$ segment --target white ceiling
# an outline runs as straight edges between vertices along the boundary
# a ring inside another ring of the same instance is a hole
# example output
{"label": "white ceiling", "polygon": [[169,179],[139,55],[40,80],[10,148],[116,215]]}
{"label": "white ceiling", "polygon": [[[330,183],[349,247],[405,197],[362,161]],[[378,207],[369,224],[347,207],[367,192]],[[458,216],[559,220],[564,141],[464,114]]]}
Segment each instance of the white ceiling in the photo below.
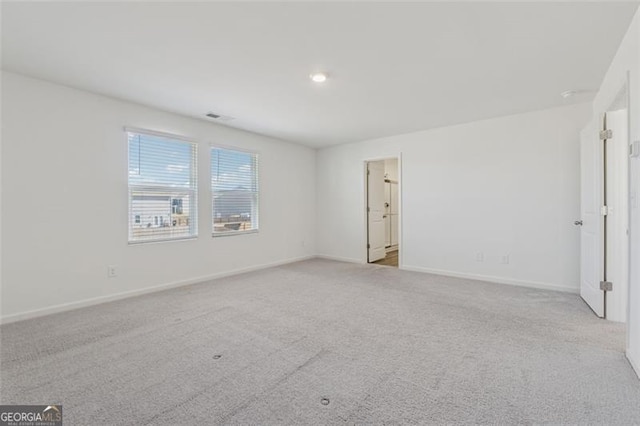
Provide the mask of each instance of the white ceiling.
{"label": "white ceiling", "polygon": [[[141,3],[40,3],[2,3],[2,57],[4,69],[204,119],[208,111],[237,118],[227,125],[317,147],[350,142],[556,106],[589,98],[588,94],[564,101],[558,94],[566,89],[596,91],[636,10],[637,3],[364,3]],[[330,79],[322,86],[311,83],[308,73],[318,70],[330,72]]]}

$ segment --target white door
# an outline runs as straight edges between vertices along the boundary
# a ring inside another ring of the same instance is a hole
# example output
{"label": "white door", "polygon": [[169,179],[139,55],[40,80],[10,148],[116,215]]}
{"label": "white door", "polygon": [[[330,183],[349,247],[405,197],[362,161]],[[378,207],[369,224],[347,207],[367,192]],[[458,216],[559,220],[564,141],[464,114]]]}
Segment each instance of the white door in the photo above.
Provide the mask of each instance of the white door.
{"label": "white door", "polygon": [[368,221],[368,261],[373,262],[384,258],[386,254],[385,245],[385,223],[383,218],[385,211],[385,189],[384,174],[385,172],[384,161],[368,162],[367,175],[367,199]]}
{"label": "white door", "polygon": [[385,182],[385,195],[384,193],[385,201],[385,210],[384,214],[385,230],[385,247],[387,248],[392,245],[391,240],[391,224],[392,220],[391,211],[391,188],[392,184],[388,182]]}
{"label": "white door", "polygon": [[604,316],[604,295],[600,288],[600,283],[603,272],[604,255],[603,246],[603,218],[601,213],[604,169],[603,165],[602,144],[598,137],[600,128],[593,120],[581,133],[581,148],[580,152],[581,166],[581,223],[580,230],[581,242],[580,273],[581,277],[580,292],[581,296],[599,318]]}
{"label": "white door", "polygon": [[398,213],[399,198],[398,195],[398,184],[396,183],[391,183],[390,188],[390,214],[395,215],[399,214]]}
{"label": "white door", "polygon": [[392,214],[391,217],[391,246],[393,247],[397,247],[398,245],[398,234],[399,230],[398,221],[399,216],[396,214]]}
{"label": "white door", "polygon": [[606,280],[612,283],[612,291],[606,293],[606,318],[613,321],[626,322],[626,317],[628,294],[628,256],[629,252],[628,227],[628,199],[629,195],[628,184],[628,111],[625,109],[606,113],[607,121],[607,129],[612,130],[612,137],[608,138],[606,146],[607,152],[607,176],[606,181],[607,191],[606,202],[608,209],[606,220],[606,241]]}

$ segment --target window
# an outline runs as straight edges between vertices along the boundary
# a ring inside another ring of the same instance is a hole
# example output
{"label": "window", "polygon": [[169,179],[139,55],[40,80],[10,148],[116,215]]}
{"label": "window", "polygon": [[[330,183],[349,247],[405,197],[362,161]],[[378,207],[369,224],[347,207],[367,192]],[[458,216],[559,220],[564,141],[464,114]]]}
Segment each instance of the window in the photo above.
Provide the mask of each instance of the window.
{"label": "window", "polygon": [[196,163],[197,148],[195,143],[181,140],[171,136],[127,130],[129,157],[128,177],[129,197],[129,243],[189,238],[197,236],[197,180]]}
{"label": "window", "polygon": [[258,155],[253,153],[213,147],[211,151],[211,185],[213,210],[213,236],[231,235],[258,231]]}
{"label": "window", "polygon": [[183,200],[179,198],[176,198],[172,199],[172,213],[177,214],[183,214],[182,201]]}

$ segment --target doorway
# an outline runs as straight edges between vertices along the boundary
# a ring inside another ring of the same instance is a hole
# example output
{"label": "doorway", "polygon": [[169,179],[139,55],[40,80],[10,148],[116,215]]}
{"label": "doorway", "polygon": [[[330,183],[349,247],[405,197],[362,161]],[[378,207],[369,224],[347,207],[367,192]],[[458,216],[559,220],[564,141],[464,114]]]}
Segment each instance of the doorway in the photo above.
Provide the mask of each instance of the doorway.
{"label": "doorway", "polygon": [[400,194],[399,167],[398,158],[391,158],[366,162],[366,195],[365,200],[366,204],[367,230],[367,262],[379,265],[395,267],[399,267]]}
{"label": "doorway", "polygon": [[581,136],[581,219],[575,222],[581,229],[581,296],[598,317],[619,322],[626,322],[627,316],[629,269],[629,240],[628,236],[629,220],[629,186],[628,177],[629,163],[628,86],[625,86],[604,115],[596,123],[586,127]]}

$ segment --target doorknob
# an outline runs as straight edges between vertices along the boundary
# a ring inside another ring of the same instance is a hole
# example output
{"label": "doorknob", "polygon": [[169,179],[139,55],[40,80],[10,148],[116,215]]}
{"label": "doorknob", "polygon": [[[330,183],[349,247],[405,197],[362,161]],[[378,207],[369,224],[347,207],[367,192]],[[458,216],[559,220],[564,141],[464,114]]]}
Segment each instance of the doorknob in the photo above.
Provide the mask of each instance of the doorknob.
{"label": "doorknob", "polygon": [[583,221],[582,220],[578,220],[574,222],[574,225],[578,226],[582,226],[583,225]]}

